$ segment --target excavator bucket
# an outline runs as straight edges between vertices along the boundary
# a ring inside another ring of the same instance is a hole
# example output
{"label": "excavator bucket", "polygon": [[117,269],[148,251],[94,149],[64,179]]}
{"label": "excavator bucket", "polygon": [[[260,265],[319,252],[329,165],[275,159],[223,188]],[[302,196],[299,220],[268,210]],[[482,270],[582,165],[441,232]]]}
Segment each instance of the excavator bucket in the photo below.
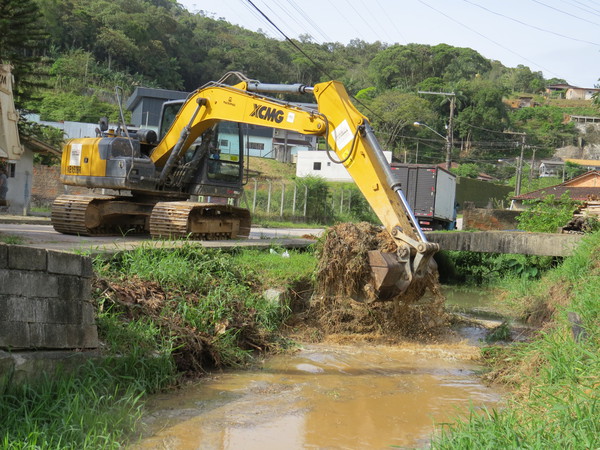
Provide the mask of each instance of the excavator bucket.
{"label": "excavator bucket", "polygon": [[369,263],[373,277],[373,287],[377,293],[378,299],[386,299],[391,297],[400,290],[397,285],[398,281],[405,278],[405,272],[396,254],[392,253],[384,252],[377,250],[368,251],[368,257]]}

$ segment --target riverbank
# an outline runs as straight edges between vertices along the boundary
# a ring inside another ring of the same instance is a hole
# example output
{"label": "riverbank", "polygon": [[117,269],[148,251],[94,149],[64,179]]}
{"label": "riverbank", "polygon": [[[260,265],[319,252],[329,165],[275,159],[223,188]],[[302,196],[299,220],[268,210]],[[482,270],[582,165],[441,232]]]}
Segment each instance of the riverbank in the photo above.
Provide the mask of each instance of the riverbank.
{"label": "riverbank", "polygon": [[514,393],[503,410],[489,410],[482,414],[473,414],[468,420],[443,430],[442,434],[433,442],[432,447],[441,449],[488,448],[560,448],[581,449],[598,448],[600,441],[600,355],[600,232],[587,237],[572,257],[568,258],[558,267],[550,271],[539,280],[516,284],[505,295],[504,301],[524,320],[539,327],[539,331],[531,342],[486,349],[484,355],[493,369],[487,376],[491,381],[508,386]]}
{"label": "riverbank", "polygon": [[[100,335],[104,343],[104,359],[89,362],[79,373],[59,376],[33,387],[14,388],[0,383],[0,416],[11,418],[0,425],[0,440],[5,448],[118,448],[134,435],[142,415],[144,398],[149,394],[186,383],[184,373],[195,374],[217,367],[247,367],[260,354],[293,351],[295,344],[281,332],[289,317],[305,309],[309,298],[316,261],[312,253],[274,248],[267,252],[252,250],[222,252],[184,246],[183,248],[119,253],[112,260],[98,259],[94,263],[97,279],[94,290]],[[576,424],[561,424],[577,411],[569,410],[552,422],[553,426],[570,430],[584,443],[594,442],[584,417],[598,413],[592,401],[598,395],[598,311],[597,302],[600,243],[594,241],[538,282],[525,282],[507,298],[525,319],[551,317],[534,343],[487,349],[484,356],[497,367],[489,376],[519,392],[533,393],[517,395],[503,412],[472,416],[471,421],[444,431],[443,437],[432,444],[439,448],[457,448],[486,446],[511,447],[538,442],[530,417],[544,416],[539,412],[565,405],[548,403],[554,394],[563,397],[582,413]],[[573,338],[573,320],[569,321],[568,312],[577,314],[578,338]],[[304,334],[316,342],[323,338],[314,330]],[[549,429],[542,438],[547,442],[554,438]],[[365,337],[364,343],[378,337],[373,334]],[[338,343],[348,343],[347,338],[336,338]],[[548,298],[559,300],[551,304],[543,301]]]}

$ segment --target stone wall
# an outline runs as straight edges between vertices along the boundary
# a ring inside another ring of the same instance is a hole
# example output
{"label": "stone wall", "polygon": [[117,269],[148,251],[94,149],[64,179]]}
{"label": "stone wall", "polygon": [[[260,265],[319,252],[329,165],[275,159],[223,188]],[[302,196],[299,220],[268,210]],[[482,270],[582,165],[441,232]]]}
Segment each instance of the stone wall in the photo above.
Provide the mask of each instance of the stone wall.
{"label": "stone wall", "polygon": [[98,348],[98,339],[94,309],[91,303],[91,279],[93,272],[90,258],[73,254],[19,246],[0,244],[0,349],[11,350],[55,349],[57,350]]}
{"label": "stone wall", "polygon": [[515,218],[519,215],[520,211],[510,210],[490,209],[474,208],[466,207],[463,211],[463,229],[468,230],[480,230],[484,231],[499,230],[516,230],[518,227],[518,223]]}

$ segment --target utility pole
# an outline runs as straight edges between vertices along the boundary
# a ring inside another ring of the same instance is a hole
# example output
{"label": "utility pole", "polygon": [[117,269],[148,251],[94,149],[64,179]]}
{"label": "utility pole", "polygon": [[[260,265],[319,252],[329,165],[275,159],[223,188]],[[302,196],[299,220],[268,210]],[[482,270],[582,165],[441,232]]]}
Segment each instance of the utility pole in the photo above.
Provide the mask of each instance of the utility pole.
{"label": "utility pole", "polygon": [[456,96],[454,92],[450,93],[442,92],[422,91],[418,91],[419,94],[436,95],[442,95],[450,98],[450,112],[449,119],[446,136],[446,166],[447,170],[451,170],[452,159],[453,137],[453,118],[455,106],[455,100]]}
{"label": "utility pole", "polygon": [[520,150],[520,157],[518,157],[516,180],[515,192],[515,196],[519,196],[521,192],[522,179],[523,163],[525,143],[526,137],[526,133],[520,132],[514,132],[504,131],[503,133],[507,134],[518,135],[522,137],[521,141]]}

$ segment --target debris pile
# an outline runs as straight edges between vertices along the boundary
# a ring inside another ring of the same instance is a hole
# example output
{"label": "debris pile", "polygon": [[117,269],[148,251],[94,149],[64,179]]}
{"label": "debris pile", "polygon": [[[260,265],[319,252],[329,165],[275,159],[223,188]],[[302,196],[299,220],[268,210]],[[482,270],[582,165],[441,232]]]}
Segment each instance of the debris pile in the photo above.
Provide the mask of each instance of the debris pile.
{"label": "debris pile", "polygon": [[368,251],[375,250],[394,252],[398,247],[388,232],[368,223],[357,223],[342,223],[329,229],[319,249],[319,263],[317,271],[315,293],[311,302],[310,315],[325,334],[346,333],[373,333],[409,336],[432,334],[446,323],[446,314],[443,307],[445,299],[441,292],[437,276],[437,272],[434,268],[424,277],[413,282],[407,291],[384,302],[377,299],[367,256]]}

